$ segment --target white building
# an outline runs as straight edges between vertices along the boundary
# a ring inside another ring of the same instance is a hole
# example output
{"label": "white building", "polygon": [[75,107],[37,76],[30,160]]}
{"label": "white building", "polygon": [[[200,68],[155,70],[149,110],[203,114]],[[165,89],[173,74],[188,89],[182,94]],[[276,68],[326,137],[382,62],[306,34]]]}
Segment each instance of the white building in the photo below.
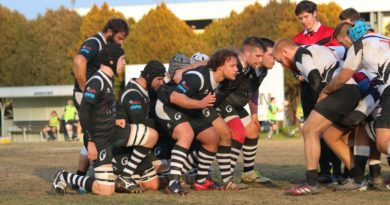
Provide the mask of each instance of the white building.
{"label": "white building", "polygon": [[[213,0],[200,2],[192,1],[194,2],[176,3],[167,3],[167,7],[180,19],[186,22],[188,25],[196,30],[201,30],[213,21],[213,20],[228,17],[232,11],[239,13],[243,11],[246,6],[253,4],[256,2],[264,6],[270,1],[268,0],[227,0],[219,1]],[[313,0],[316,4],[334,2],[344,9],[351,7],[355,8],[359,12],[360,12],[363,18],[370,22],[379,33],[383,33],[385,28],[390,22],[390,2],[387,0],[329,0]],[[132,4],[113,7],[114,9],[123,13],[126,18],[132,17],[137,21],[139,20],[152,9],[156,7],[156,4],[130,5]],[[91,8],[79,8],[75,10],[81,15],[86,15]]]}

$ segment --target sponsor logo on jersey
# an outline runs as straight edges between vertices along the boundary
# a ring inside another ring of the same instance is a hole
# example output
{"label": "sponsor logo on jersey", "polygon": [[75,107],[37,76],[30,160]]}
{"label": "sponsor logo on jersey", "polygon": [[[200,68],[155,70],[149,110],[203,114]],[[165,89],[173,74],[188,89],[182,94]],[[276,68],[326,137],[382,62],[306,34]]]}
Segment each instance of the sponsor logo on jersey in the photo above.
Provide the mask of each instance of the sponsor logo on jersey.
{"label": "sponsor logo on jersey", "polygon": [[140,105],[131,105],[130,108],[130,110],[137,110],[142,109],[142,106]]}
{"label": "sponsor logo on jersey", "polygon": [[182,93],[186,93],[187,91],[180,83],[177,87]]}
{"label": "sponsor logo on jersey", "polygon": [[137,100],[129,100],[129,104],[141,104],[141,101]]}
{"label": "sponsor logo on jersey", "polygon": [[96,93],[96,89],[92,88],[89,86],[85,89],[89,92],[92,93]]}
{"label": "sponsor logo on jersey", "polygon": [[171,124],[169,123],[167,123],[167,128],[170,129],[171,128]]}
{"label": "sponsor logo on jersey", "polygon": [[80,49],[80,53],[82,53],[89,54],[92,49],[89,45],[85,45]]}
{"label": "sponsor logo on jersey", "polygon": [[96,95],[94,93],[86,92],[84,93],[84,97],[92,99],[95,99]]}
{"label": "sponsor logo on jersey", "polygon": [[109,88],[107,88],[107,93],[111,93],[111,89]]}
{"label": "sponsor logo on jersey", "polygon": [[208,94],[209,90],[207,88],[204,92],[204,94]]}
{"label": "sponsor logo on jersey", "polygon": [[202,112],[205,117],[209,117],[210,115],[210,110],[207,108],[205,108],[205,110],[204,108]]}
{"label": "sponsor logo on jersey", "polygon": [[100,152],[99,156],[99,160],[102,161],[105,159],[107,154],[106,155],[106,150],[104,149]]}
{"label": "sponsor logo on jersey", "polygon": [[174,120],[179,120],[181,117],[181,113],[179,112],[177,113],[176,113],[174,117],[176,119]]}
{"label": "sponsor logo on jersey", "polygon": [[187,83],[185,82],[187,81],[182,81],[181,84],[186,90],[189,90],[189,87]]}

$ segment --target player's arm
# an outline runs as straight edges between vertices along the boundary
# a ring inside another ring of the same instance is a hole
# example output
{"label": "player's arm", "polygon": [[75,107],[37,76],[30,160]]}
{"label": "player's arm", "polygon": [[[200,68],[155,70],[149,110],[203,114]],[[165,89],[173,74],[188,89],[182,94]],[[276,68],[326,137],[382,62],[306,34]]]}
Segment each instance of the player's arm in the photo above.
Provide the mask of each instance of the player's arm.
{"label": "player's arm", "polygon": [[314,69],[309,73],[308,78],[309,83],[314,99],[318,99],[319,96],[321,92],[322,88],[322,78],[320,72],[319,73],[318,69]]}
{"label": "player's arm", "polygon": [[337,90],[344,86],[347,81],[352,78],[353,75],[358,68],[361,62],[363,55],[363,50],[362,52],[363,47],[361,39],[360,41],[354,42],[354,44],[348,49],[347,56],[344,62],[343,67],[340,71],[327,85],[324,89],[324,94],[326,95],[336,91]]}
{"label": "player's arm", "polygon": [[250,98],[248,103],[251,114],[252,115],[256,114],[257,116],[258,112],[258,103],[259,93],[259,89],[256,89],[255,91]]}
{"label": "player's arm", "polygon": [[89,41],[84,42],[80,49],[78,54],[74,57],[73,61],[74,65],[74,72],[75,78],[81,90],[84,91],[84,89],[86,82],[86,77],[87,63],[95,56],[99,53],[99,45],[97,41],[93,39],[87,40]]}
{"label": "player's arm", "polygon": [[95,137],[94,135],[95,133],[92,116],[93,108],[96,103],[102,87],[103,86],[100,80],[96,79],[92,79],[88,84],[88,89],[84,90],[83,97],[79,110],[79,115],[80,121],[82,128],[90,141],[94,142],[95,141]]}
{"label": "player's arm", "polygon": [[176,70],[174,75],[173,78],[176,83],[178,83],[182,80],[183,74],[184,73],[189,70],[191,70],[203,65],[206,65],[207,63],[207,61],[200,61],[202,62],[198,62],[191,64],[190,64],[180,69]]}

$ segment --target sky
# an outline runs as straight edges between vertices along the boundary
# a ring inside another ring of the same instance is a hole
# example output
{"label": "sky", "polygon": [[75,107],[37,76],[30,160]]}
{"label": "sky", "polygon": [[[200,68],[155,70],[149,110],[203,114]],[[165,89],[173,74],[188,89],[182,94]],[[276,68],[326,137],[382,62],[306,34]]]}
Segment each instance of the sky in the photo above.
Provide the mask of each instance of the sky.
{"label": "sky", "polygon": [[[12,10],[15,10],[21,13],[29,19],[33,19],[37,17],[38,14],[44,14],[47,9],[57,9],[61,6],[64,6],[68,8],[72,8],[72,0],[0,0],[0,4]],[[172,3],[183,2],[191,2],[208,1],[206,0],[74,0],[74,8],[86,7],[90,7],[94,4],[101,5],[106,2],[111,6],[125,5],[138,4],[156,4],[160,2]]]}

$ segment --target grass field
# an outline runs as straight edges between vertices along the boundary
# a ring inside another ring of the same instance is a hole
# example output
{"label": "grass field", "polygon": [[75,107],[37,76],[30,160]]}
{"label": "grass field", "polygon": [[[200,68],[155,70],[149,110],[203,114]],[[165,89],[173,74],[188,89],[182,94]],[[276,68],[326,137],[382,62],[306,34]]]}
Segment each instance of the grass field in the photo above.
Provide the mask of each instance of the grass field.
{"label": "grass field", "polygon": [[[269,141],[260,139],[260,147],[256,161],[256,169],[260,169],[265,176],[272,178],[275,186],[251,185],[248,190],[240,191],[221,191],[199,192],[192,191],[190,196],[184,197],[166,195],[160,192],[147,192],[141,195],[115,194],[111,197],[101,197],[88,194],[68,193],[64,196],[55,196],[51,194],[51,181],[56,171],[63,168],[73,172],[76,168],[79,150],[81,143],[31,143],[0,145],[0,157],[1,161],[0,172],[0,203],[5,204],[128,204],[194,204],[198,205],[209,204],[336,204],[340,205],[355,204],[381,204],[379,205],[390,204],[390,193],[373,191],[359,192],[335,192],[325,187],[321,187],[321,193],[313,196],[297,197],[284,196],[283,191],[296,183],[301,182],[304,176],[304,170],[303,143],[301,139],[293,138],[287,140],[283,136]],[[384,175],[388,175],[390,171],[388,166],[383,162]],[[243,167],[240,162],[239,167]]]}

